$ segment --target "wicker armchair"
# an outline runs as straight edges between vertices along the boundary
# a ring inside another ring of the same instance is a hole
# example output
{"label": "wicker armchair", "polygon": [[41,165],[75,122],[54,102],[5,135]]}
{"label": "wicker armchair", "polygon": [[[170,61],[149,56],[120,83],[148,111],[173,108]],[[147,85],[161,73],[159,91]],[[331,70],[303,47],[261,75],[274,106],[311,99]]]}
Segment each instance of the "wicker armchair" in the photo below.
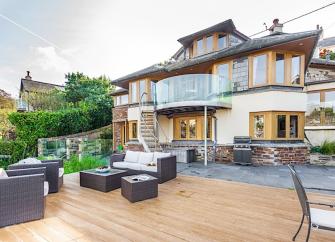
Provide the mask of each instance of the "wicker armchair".
{"label": "wicker armchair", "polygon": [[[171,156],[163,158],[158,158],[157,161],[157,172],[144,171],[142,170],[127,169],[127,175],[132,175],[143,174],[143,173],[151,175],[157,178],[159,183],[163,183],[172,179],[176,178],[177,174],[176,156]],[[125,159],[125,154],[113,154],[110,159],[110,166],[113,167],[113,163],[116,162],[121,162]]]}
{"label": "wicker armchair", "polygon": [[63,176],[59,177],[59,168],[63,168],[63,161],[61,160],[47,160],[43,161],[40,161],[43,163],[39,164],[18,164],[18,163],[10,165],[7,170],[23,169],[38,168],[45,167],[46,169],[46,179],[49,183],[49,193],[57,193],[63,184]]}
{"label": "wicker armchair", "polygon": [[11,170],[7,171],[8,178],[0,178],[0,228],[10,225],[40,219],[44,217],[45,204],[44,189],[44,184],[46,169],[44,168],[32,168],[34,169]]}

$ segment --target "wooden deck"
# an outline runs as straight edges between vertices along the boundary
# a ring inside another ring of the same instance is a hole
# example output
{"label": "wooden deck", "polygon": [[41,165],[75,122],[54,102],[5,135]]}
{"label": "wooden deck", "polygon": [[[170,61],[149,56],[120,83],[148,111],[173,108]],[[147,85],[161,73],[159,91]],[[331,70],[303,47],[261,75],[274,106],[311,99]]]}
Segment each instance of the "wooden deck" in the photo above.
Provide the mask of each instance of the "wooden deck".
{"label": "wooden deck", "polygon": [[[295,191],[284,189],[280,189],[194,177],[180,176],[175,180],[159,185],[159,198],[131,204],[120,195],[120,189],[107,193],[103,193],[80,187],[77,174],[66,176],[64,186],[61,192],[47,196],[47,206],[45,219],[0,229],[0,241],[131,241],[258,241],[291,241],[292,236],[298,227],[301,214]],[[312,231],[311,242],[318,241],[335,241],[335,233],[324,231]],[[309,194],[312,200],[335,201],[335,196]],[[304,241],[307,229],[305,225],[297,241]]]}

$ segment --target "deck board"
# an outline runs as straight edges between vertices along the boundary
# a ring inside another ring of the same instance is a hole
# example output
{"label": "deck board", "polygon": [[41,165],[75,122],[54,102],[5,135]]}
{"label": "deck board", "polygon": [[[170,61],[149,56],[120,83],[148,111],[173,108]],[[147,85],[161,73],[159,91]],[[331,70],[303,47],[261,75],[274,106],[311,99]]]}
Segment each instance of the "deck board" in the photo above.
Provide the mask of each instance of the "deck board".
{"label": "deck board", "polygon": [[[45,219],[0,229],[0,241],[234,241],[281,241],[291,241],[292,236],[298,228],[301,212],[295,191],[219,180],[185,176],[179,176],[175,180],[159,185],[159,197],[154,199],[132,204],[121,196],[120,189],[107,193],[103,193],[89,189],[80,187],[78,174],[65,176],[65,183],[60,193],[48,195]],[[335,241],[335,233],[324,231],[312,231],[311,241]],[[335,196],[312,193],[308,195],[312,201],[320,200],[328,202],[335,202]],[[304,241],[307,230],[306,224],[296,241]]]}

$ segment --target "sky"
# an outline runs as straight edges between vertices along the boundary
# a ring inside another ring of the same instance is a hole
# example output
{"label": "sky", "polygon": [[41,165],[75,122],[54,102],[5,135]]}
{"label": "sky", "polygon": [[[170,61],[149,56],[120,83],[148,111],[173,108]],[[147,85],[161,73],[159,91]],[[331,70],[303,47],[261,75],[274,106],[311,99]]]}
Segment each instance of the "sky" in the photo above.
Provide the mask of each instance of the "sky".
{"label": "sky", "polygon": [[[192,1],[171,0],[167,1],[151,0],[130,1],[126,0],[0,0],[0,88],[17,97],[19,92],[20,79],[24,77],[28,69],[33,79],[39,81],[57,84],[65,84],[65,73],[78,71],[90,76],[106,75],[114,79],[149,66],[169,59],[181,46],[176,39],[231,18],[234,22],[237,29],[248,36],[264,29],[264,22],[270,27],[274,18],[278,18],[282,22],[327,4],[332,0],[282,0],[278,1],[242,0],[226,1],[220,0]],[[284,25],[284,32],[297,32],[315,29],[317,24],[324,28],[324,37],[335,36],[335,4],[325,9]]]}

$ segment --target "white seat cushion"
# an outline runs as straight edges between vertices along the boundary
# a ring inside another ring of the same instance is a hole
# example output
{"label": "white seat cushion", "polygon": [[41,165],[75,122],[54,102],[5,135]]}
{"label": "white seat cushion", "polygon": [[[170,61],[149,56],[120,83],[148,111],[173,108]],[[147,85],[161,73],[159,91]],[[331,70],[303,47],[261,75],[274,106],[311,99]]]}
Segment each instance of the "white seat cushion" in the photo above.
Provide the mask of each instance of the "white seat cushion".
{"label": "white seat cushion", "polygon": [[59,168],[59,177],[62,177],[64,174],[64,168]]}
{"label": "white seat cushion", "polygon": [[140,152],[132,151],[128,151],[130,150],[126,151],[126,154],[124,160],[126,162],[138,163],[138,159],[139,159]]}
{"label": "white seat cushion", "polygon": [[137,163],[129,162],[113,162],[113,167],[117,168],[126,169],[140,170],[140,167],[141,165]]}
{"label": "white seat cushion", "polygon": [[19,161],[18,164],[39,164],[43,163],[39,160],[35,158],[30,157]]}
{"label": "white seat cushion", "polygon": [[163,158],[171,156],[171,153],[156,152],[154,152],[154,155],[153,162],[157,164],[157,159],[159,158]]}
{"label": "white seat cushion", "polygon": [[0,168],[0,179],[3,178],[7,178],[8,176],[6,172],[3,168]]}
{"label": "white seat cushion", "polygon": [[329,211],[321,209],[314,208],[310,208],[311,217],[311,221],[313,225],[320,226],[322,226],[331,228],[335,228],[335,211]]}
{"label": "white seat cushion", "polygon": [[157,172],[157,166],[150,166],[141,164],[141,169],[142,171]]}
{"label": "white seat cushion", "polygon": [[150,152],[140,152],[139,159],[138,158],[138,163],[145,165],[149,164],[149,163],[153,162],[153,159],[154,153]]}
{"label": "white seat cushion", "polygon": [[44,181],[44,196],[47,196],[49,192],[49,183],[46,181]]}

